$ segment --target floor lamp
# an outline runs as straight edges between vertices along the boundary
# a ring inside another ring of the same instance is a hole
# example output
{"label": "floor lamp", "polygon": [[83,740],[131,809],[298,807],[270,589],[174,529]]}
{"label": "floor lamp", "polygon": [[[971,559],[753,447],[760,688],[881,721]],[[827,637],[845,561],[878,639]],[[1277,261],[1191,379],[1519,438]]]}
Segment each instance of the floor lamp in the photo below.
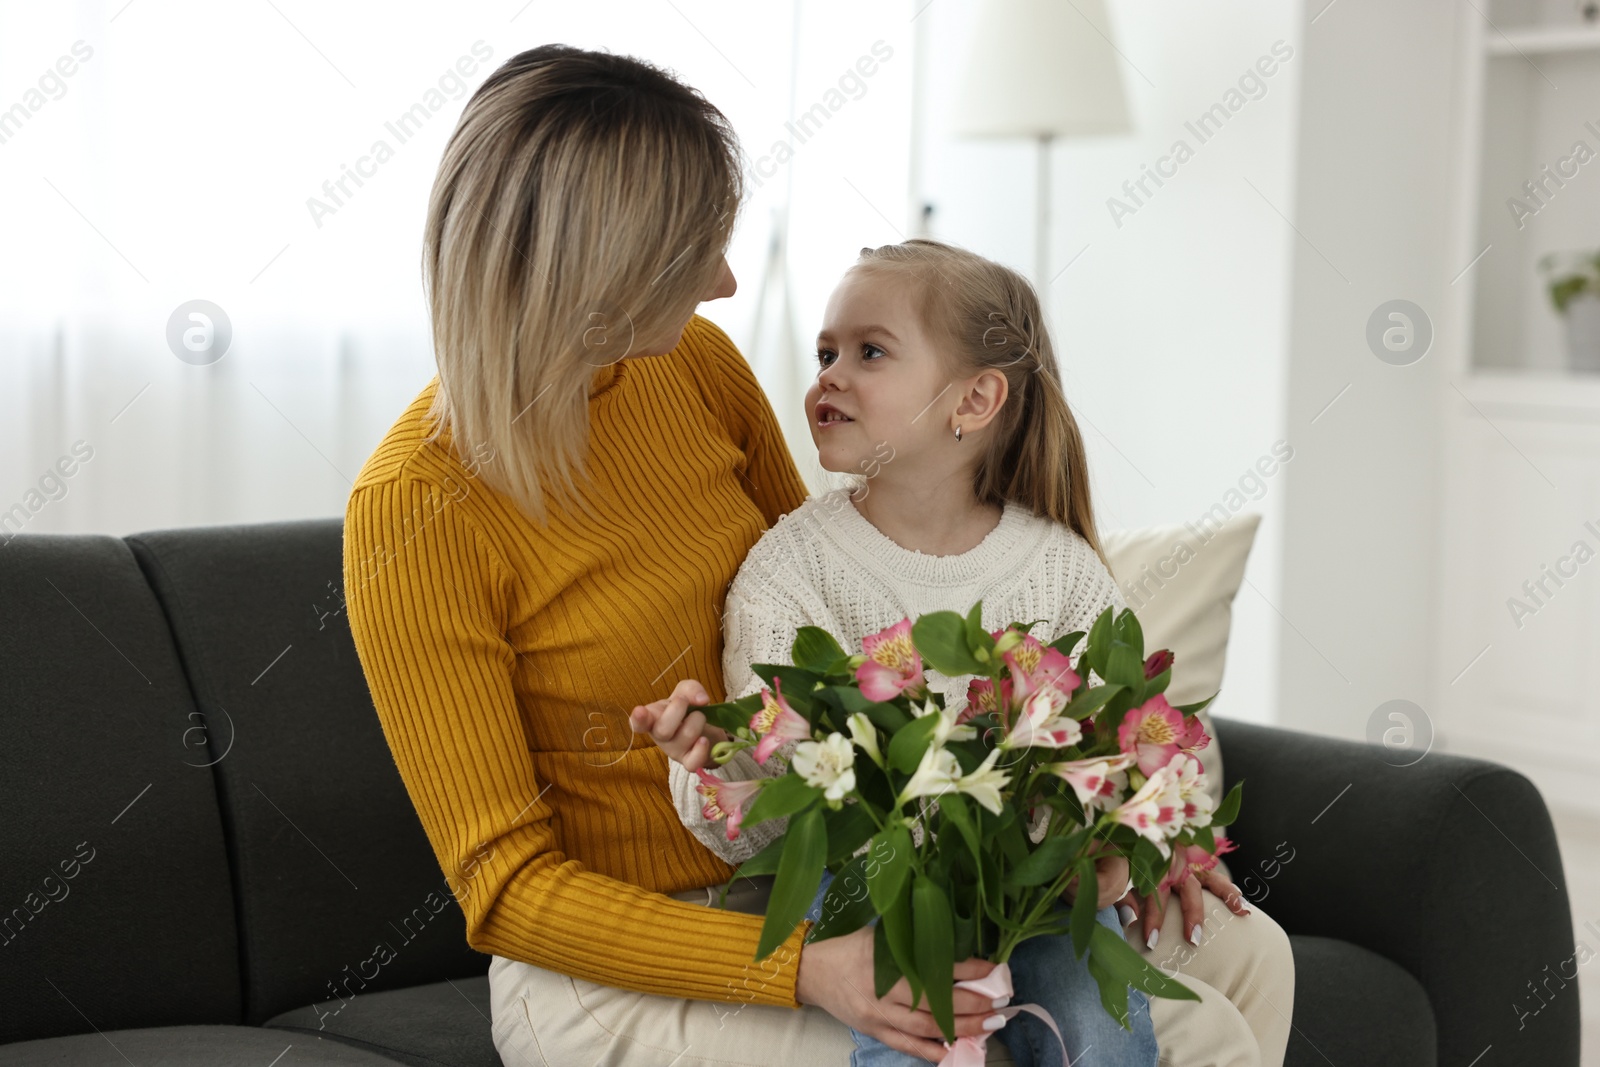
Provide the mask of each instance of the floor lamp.
{"label": "floor lamp", "polygon": [[966,74],[954,108],[954,131],[958,136],[993,138],[1031,137],[1037,144],[1035,276],[1042,300],[1049,278],[1050,149],[1054,138],[1108,135],[1131,131],[1119,62],[1103,0],[984,0],[978,14]]}

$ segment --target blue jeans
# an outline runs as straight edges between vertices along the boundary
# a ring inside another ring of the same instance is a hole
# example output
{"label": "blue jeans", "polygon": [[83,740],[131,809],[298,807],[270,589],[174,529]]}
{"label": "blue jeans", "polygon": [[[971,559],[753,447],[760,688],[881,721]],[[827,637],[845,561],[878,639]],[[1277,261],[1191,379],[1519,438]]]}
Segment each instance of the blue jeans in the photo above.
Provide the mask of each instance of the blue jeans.
{"label": "blue jeans", "polygon": [[[1018,1067],[1108,1067],[1156,1067],[1158,1046],[1152,1027],[1147,994],[1129,987],[1128,1003],[1131,1031],[1124,1030],[1100,1003],[1098,988],[1084,961],[1075,956],[1070,934],[1034,937],[1015,948],[1009,961],[1014,989],[1011,1004],[1034,1003],[1049,1013],[1061,1029],[1069,1057],[1064,1064],[1059,1043],[1042,1020],[1028,1013],[1018,1013],[990,1038],[1004,1041]],[[852,1053],[851,1067],[926,1067],[927,1061],[892,1048],[852,1028],[857,1049]],[[834,875],[827,870],[806,919],[819,920],[824,894]],[[1121,936],[1123,931],[1114,907],[1099,910],[1096,920]],[[1065,920],[1070,909],[1063,901],[1057,907],[1057,919]]]}

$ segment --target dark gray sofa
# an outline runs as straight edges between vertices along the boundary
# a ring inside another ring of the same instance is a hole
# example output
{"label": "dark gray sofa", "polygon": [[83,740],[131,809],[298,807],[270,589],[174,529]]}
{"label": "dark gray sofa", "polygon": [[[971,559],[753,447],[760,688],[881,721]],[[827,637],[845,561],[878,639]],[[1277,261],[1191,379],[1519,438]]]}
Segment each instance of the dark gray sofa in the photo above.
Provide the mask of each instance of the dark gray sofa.
{"label": "dark gray sofa", "polygon": [[[407,1064],[417,1067],[496,1067],[485,975],[489,958],[467,947],[463,919],[409,804],[376,720],[343,612],[339,520],[162,531],[129,537],[14,535],[0,551],[0,1064],[206,1065]],[[1577,985],[1550,982],[1575,949],[1560,855],[1543,801],[1526,778],[1495,764],[1434,753],[1410,768],[1389,767],[1370,747],[1222,719],[1216,722],[1230,780],[1249,779],[1231,865],[1242,886],[1291,933],[1297,960],[1290,1065],[1578,1064]],[[1528,982],[1547,990],[1535,1015]]]}

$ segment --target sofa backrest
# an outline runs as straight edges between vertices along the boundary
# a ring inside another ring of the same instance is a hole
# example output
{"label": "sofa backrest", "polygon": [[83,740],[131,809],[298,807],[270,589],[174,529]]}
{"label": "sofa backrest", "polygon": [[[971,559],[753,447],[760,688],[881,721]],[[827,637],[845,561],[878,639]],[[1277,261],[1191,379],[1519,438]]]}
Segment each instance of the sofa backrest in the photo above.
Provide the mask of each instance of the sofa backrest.
{"label": "sofa backrest", "polygon": [[0,544],[0,969],[0,1043],[133,1026],[237,1022],[241,1012],[239,956],[229,866],[212,773],[193,745],[201,725],[159,605],[125,542],[111,536],[18,536]]}
{"label": "sofa backrest", "polygon": [[463,918],[421,829],[380,730],[342,608],[341,521],[329,520],[161,531],[119,538],[21,534],[0,545],[0,770],[0,909],[0,1025],[0,1043],[122,1027],[196,1023],[255,1023],[308,1003],[484,973],[489,959],[466,946]]}
{"label": "sofa backrest", "polygon": [[334,519],[153,532],[126,538],[166,614],[207,731],[236,885],[245,1021],[252,1024],[304,1004],[486,972],[489,959],[466,946],[464,921],[404,789],[376,715],[342,607],[342,521]]}

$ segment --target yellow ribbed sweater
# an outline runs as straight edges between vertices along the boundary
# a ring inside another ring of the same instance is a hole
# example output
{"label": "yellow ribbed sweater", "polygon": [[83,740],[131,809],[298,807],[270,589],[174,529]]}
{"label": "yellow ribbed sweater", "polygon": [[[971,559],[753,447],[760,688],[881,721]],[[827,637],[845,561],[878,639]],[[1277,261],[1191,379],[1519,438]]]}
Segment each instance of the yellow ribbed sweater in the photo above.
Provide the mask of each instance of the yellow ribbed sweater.
{"label": "yellow ribbed sweater", "polygon": [[770,525],[807,495],[763,393],[746,362],[719,328],[696,316],[672,354],[627,360],[597,373],[590,401],[589,471],[597,520],[553,506],[548,525],[536,525],[500,493],[482,484],[442,441],[426,443],[424,419],[438,382],[430,383],[388,432],[356,480],[345,514],[344,569],[349,622],[386,740],[433,849],[465,913],[468,943],[475,949],[603,984],[678,997],[796,1006],[794,986],[806,921],[771,958],[753,963],[763,918],[679,901],[662,894],[725,881],[734,870],[692,837],[674,810],[664,752],[627,725],[632,706],[666,696],[681,678],[697,678],[720,700],[723,597],[745,554]]}

